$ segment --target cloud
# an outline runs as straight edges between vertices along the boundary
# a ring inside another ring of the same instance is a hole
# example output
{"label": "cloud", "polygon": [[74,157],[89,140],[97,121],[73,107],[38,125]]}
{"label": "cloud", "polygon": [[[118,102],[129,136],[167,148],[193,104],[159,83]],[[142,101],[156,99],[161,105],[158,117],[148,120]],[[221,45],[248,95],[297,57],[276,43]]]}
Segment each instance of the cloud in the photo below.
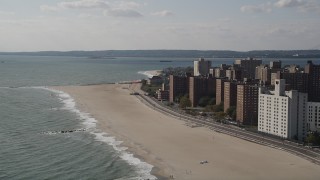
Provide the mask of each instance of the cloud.
{"label": "cloud", "polygon": [[296,0],[278,0],[278,1],[274,3],[274,6],[278,8],[294,7],[297,7],[302,5],[306,3],[308,1]]}
{"label": "cloud", "polygon": [[307,13],[308,12],[315,12],[320,13],[320,5],[319,1],[311,0],[278,0],[278,1],[274,3],[274,6],[278,8],[298,8],[298,11],[301,12]]}
{"label": "cloud", "polygon": [[274,2],[268,2],[263,4],[255,5],[245,5],[240,8],[241,12],[248,13],[260,13],[271,12],[273,9],[274,8],[280,9],[285,8],[297,8],[299,12],[303,12],[305,13],[309,12],[313,13],[315,12],[320,13],[320,2],[316,0],[277,0]]}
{"label": "cloud", "polygon": [[248,13],[256,13],[271,12],[272,10],[272,5],[269,1],[268,3],[257,5],[245,5],[240,8],[241,12]]}
{"label": "cloud", "polygon": [[134,18],[143,17],[143,16],[137,9],[141,7],[142,5],[138,3],[130,1],[116,1],[116,2],[112,4],[112,7],[104,11],[104,15],[108,16],[119,17],[125,17]]}
{"label": "cloud", "polygon": [[78,0],[76,1],[66,1],[60,2],[54,6],[46,5],[42,5],[40,6],[40,10],[44,12],[55,12],[66,9],[104,9],[109,8],[108,2],[104,0]]}
{"label": "cloud", "polygon": [[60,10],[62,9],[56,6],[42,5],[41,4],[40,9],[42,12],[55,12]]}
{"label": "cloud", "polygon": [[[104,0],[77,0],[75,1],[65,1],[57,3],[56,6],[54,6],[44,5],[40,6],[41,11],[45,12],[52,11],[56,11],[72,9],[100,9],[104,10],[103,14],[107,16],[120,17],[142,17],[143,15],[135,9],[141,7],[141,4],[135,2],[127,1],[116,1],[112,3],[108,1]],[[88,17],[86,16],[79,16],[82,17]]]}
{"label": "cloud", "polygon": [[58,7],[60,7],[68,9],[92,9],[105,8],[109,8],[108,2],[103,0],[80,0],[78,1],[62,2],[58,3]]}
{"label": "cloud", "polygon": [[163,17],[174,16],[174,13],[170,11],[166,10],[162,10],[164,11],[160,11],[152,13],[152,15],[157,16]]}
{"label": "cloud", "polygon": [[108,16],[119,17],[142,17],[143,15],[137,11],[136,11],[132,9],[124,9],[117,8],[113,9],[110,9],[105,11],[104,14]]}
{"label": "cloud", "polygon": [[114,5],[114,7],[116,7],[120,9],[136,9],[142,6],[141,4],[135,2],[121,1],[120,2],[116,2]]}

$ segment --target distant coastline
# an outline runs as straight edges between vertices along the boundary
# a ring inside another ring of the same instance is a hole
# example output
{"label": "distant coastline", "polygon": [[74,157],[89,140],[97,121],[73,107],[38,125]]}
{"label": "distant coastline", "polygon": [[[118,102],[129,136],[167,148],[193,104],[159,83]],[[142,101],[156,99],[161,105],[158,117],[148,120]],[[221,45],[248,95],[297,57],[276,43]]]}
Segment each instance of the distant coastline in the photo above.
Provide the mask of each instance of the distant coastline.
{"label": "distant coastline", "polygon": [[166,58],[164,57],[179,58],[196,58],[200,57],[209,58],[245,58],[247,57],[264,58],[320,58],[320,50],[261,50],[245,51],[217,50],[103,50],[99,51],[50,51],[28,52],[0,52],[0,55],[13,55],[36,56],[61,56],[84,57],[104,59],[112,59],[118,57],[159,57]]}
{"label": "distant coastline", "polygon": [[116,57],[102,56],[90,56],[87,58],[92,59],[116,59]]}

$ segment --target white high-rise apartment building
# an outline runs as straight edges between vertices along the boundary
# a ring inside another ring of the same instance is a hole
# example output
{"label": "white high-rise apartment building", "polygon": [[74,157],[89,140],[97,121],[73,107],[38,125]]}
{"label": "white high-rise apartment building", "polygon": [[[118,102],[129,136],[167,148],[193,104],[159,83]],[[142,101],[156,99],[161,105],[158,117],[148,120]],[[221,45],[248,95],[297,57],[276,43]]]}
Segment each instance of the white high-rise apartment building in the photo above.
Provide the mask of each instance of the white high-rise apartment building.
{"label": "white high-rise apartment building", "polygon": [[308,98],[306,93],[300,93],[295,90],[289,91],[285,91],[285,79],[275,79],[275,91],[269,91],[263,88],[259,88],[258,119],[258,131],[270,134],[284,138],[289,139],[297,139],[302,140],[306,135],[307,128],[306,127],[306,110],[307,102]]}
{"label": "white high-rise apartment building", "polygon": [[307,105],[307,112],[306,110],[307,116],[307,130],[313,131],[317,131],[320,132],[320,102],[308,102]]}
{"label": "white high-rise apartment building", "polygon": [[206,75],[209,74],[211,66],[211,61],[207,61],[203,59],[205,58],[201,58],[198,60],[194,61],[194,76]]}

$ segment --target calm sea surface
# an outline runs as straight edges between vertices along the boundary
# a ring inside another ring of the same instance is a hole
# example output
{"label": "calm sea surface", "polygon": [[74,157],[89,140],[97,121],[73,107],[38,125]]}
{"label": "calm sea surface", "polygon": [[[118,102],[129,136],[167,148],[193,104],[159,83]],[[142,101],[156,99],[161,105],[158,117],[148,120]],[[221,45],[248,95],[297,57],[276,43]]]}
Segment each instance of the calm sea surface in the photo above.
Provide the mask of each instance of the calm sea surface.
{"label": "calm sea surface", "polygon": [[[62,57],[4,56],[0,56],[0,179],[101,179],[155,179],[150,173],[152,165],[142,162],[126,151],[126,147],[121,147],[121,143],[96,128],[96,120],[77,109],[72,98],[62,92],[49,90],[45,86],[62,85],[80,85],[109,83],[146,78],[143,72],[149,70],[156,70],[168,67],[193,66],[193,59],[189,58],[132,58],[98,59]],[[280,59],[285,64],[293,64],[304,65],[308,59]],[[231,64],[235,59],[211,59],[215,67],[222,63]],[[312,59],[316,64],[320,64],[320,59]],[[173,62],[159,62],[163,60],[169,60]],[[269,63],[268,58],[263,61]],[[65,131],[73,132],[62,133]]]}

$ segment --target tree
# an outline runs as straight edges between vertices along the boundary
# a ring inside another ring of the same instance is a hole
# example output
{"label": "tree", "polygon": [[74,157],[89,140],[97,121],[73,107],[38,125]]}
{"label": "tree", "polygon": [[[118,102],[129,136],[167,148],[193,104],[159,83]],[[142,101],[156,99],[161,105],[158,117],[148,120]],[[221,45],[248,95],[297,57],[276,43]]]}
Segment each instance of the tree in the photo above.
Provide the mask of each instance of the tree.
{"label": "tree", "polygon": [[209,104],[210,98],[211,97],[205,96],[203,98],[202,96],[199,100],[198,105],[201,107],[205,107]]}
{"label": "tree", "polygon": [[214,115],[217,121],[221,122],[221,121],[225,119],[226,113],[222,112],[217,112],[215,113],[214,114]]}
{"label": "tree", "polygon": [[232,106],[228,108],[226,112],[227,114],[227,116],[228,114],[230,118],[231,117],[234,121],[236,118],[236,107],[234,106]]}
{"label": "tree", "polygon": [[141,81],[142,85],[146,85],[147,84],[147,80],[143,79]]}
{"label": "tree", "polygon": [[213,105],[212,107],[212,111],[215,112],[220,112],[224,110],[223,107],[223,103],[222,103],[218,105]]}
{"label": "tree", "polygon": [[308,134],[308,136],[306,138],[306,142],[309,144],[314,144],[316,142],[316,138],[314,134],[312,133]]}
{"label": "tree", "polygon": [[216,100],[216,99],[209,96],[203,96],[205,97],[201,97],[199,100],[198,105],[201,107],[205,107],[210,105],[214,105]]}
{"label": "tree", "polygon": [[216,101],[216,98],[214,97],[210,99],[209,104],[210,105],[215,105]]}
{"label": "tree", "polygon": [[180,98],[180,102],[179,107],[183,109],[187,108],[185,107],[190,107],[191,106],[191,102],[187,96],[184,96]]}
{"label": "tree", "polygon": [[310,132],[306,138],[306,142],[309,144],[315,145],[319,145],[320,143],[320,134],[316,131],[314,132]]}

